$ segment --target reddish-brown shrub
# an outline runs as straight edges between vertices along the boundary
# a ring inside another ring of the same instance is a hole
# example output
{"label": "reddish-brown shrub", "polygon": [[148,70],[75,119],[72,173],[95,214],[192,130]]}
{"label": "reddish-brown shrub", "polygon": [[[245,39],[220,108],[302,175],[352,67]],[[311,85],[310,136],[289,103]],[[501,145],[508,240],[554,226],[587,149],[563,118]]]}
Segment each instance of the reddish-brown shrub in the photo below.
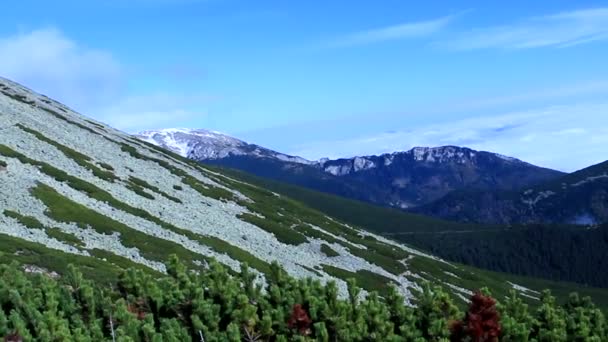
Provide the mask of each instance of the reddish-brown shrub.
{"label": "reddish-brown shrub", "polygon": [[291,315],[287,323],[288,323],[289,328],[293,329],[297,329],[300,334],[306,336],[311,334],[311,330],[310,328],[312,321],[309,316],[305,309],[299,304],[295,304],[292,310]]}
{"label": "reddish-brown shrub", "polygon": [[8,335],[4,337],[4,342],[23,342],[23,338],[16,332],[13,333]]}
{"label": "reddish-brown shrub", "polygon": [[451,325],[452,337],[452,341],[462,341],[465,337],[469,337],[474,342],[498,342],[501,330],[500,321],[500,317],[496,309],[496,302],[492,297],[483,295],[479,291],[472,296],[470,306],[464,320],[455,322]]}

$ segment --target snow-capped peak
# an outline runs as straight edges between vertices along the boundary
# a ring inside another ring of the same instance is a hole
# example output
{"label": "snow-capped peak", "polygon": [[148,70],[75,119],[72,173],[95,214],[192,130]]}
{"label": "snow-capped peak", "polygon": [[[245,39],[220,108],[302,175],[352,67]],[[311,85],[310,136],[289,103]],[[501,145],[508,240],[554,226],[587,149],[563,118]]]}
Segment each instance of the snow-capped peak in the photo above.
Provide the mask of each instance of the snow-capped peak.
{"label": "snow-capped peak", "polygon": [[312,162],[300,157],[287,155],[245,142],[220,132],[201,129],[173,128],[143,131],[135,135],[137,138],[171,150],[183,156],[198,160],[222,159],[231,156],[245,155],[257,157],[275,158],[282,161],[287,162],[303,164],[314,164]]}
{"label": "snow-capped peak", "polygon": [[223,158],[231,154],[242,154],[241,147],[246,146],[247,143],[219,132],[202,129],[172,128],[145,131],[135,134],[137,138],[144,140],[156,145],[169,149],[185,157],[189,156],[194,152],[202,158],[209,159]]}

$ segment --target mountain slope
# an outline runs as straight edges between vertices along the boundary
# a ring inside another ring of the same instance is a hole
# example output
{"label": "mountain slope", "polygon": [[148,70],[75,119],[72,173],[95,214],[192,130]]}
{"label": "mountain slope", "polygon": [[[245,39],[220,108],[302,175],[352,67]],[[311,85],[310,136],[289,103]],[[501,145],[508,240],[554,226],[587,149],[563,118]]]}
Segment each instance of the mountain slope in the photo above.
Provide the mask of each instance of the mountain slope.
{"label": "mountain slope", "polygon": [[373,232],[430,252],[447,260],[495,271],[554,280],[569,281],[591,286],[608,287],[608,264],[605,257],[605,251],[608,244],[608,225],[584,229],[578,226],[546,225],[497,225],[448,222],[426,216],[412,214],[405,211],[381,207],[328,194],[324,194],[300,187],[254,176],[237,170],[217,169],[217,171],[263,187],[302,202],[309,206],[354,226],[364,227]]}
{"label": "mountain slope", "polygon": [[504,189],[511,190],[561,176],[560,172],[534,166],[516,159],[492,153],[451,146],[431,148],[417,147],[405,152],[332,160],[325,159],[315,162],[277,152],[218,133],[202,130],[168,129],[157,131],[149,131],[138,134],[138,138],[172,150],[186,157],[212,165],[224,166],[238,169],[260,176],[354,199],[390,207],[406,208],[428,203],[441,197],[452,191],[465,188],[480,189]]}
{"label": "mountain slope", "polygon": [[67,264],[76,264],[89,277],[103,284],[116,281],[118,271],[134,267],[154,276],[165,271],[165,265],[170,255],[177,255],[189,269],[204,270],[212,257],[236,272],[242,262],[247,262],[262,283],[271,270],[269,262],[277,261],[291,276],[335,281],[340,296],[347,296],[346,279],[353,278],[367,291],[376,290],[386,294],[387,284],[395,284],[409,302],[426,281],[443,286],[464,304],[471,291],[488,285],[499,299],[513,289],[525,295],[525,300],[537,305],[536,291],[551,287],[563,300],[570,290],[592,295],[603,307],[608,301],[604,290],[493,273],[443,261],[435,257],[340,222],[289,198],[217,171],[211,170],[171,152],[137,140],[126,134],[89,119],[46,97],[7,80],[0,79],[0,263],[17,262],[28,272],[42,272],[49,275],[69,273]]}
{"label": "mountain slope", "polygon": [[462,191],[452,193],[433,203],[414,209],[415,212],[447,219],[465,222],[500,223],[551,223],[587,225],[608,222],[608,161],[578,171],[545,183],[530,187],[525,187],[518,191]]}
{"label": "mountain slope", "polygon": [[382,290],[389,283],[397,284],[400,293],[411,299],[424,280],[445,286],[459,298],[464,298],[474,289],[489,285],[501,296],[514,287],[505,276],[485,275],[454,265],[379,236],[351,227],[286,197],[208,169],[168,151],[135,139],[126,134],[81,116],[63,105],[8,80],[0,80],[0,262],[17,261],[29,269],[43,268],[47,272],[66,273],[68,263],[77,263],[90,276],[105,282],[115,279],[118,270],[134,266],[153,274],[163,273],[169,256],[176,255],[191,269],[203,269],[212,257],[236,272],[242,262],[248,263],[261,281],[270,270],[270,262],[277,261],[293,276],[336,281],[341,294],[346,295],[346,278],[354,277],[365,290]]}
{"label": "mountain slope", "polygon": [[386,195],[383,191],[374,187],[367,187],[367,191],[360,191],[367,186],[361,182],[343,179],[321,169],[317,162],[309,161],[299,157],[282,154],[257,145],[251,144],[220,133],[199,129],[166,129],[153,131],[145,131],[135,135],[139,139],[167,149],[196,161],[202,161],[209,165],[225,166],[238,169],[264,177],[299,185],[350,198],[381,203]]}
{"label": "mountain slope", "polygon": [[408,151],[377,156],[359,157],[324,162],[322,166],[324,170],[338,174],[345,178],[361,182],[388,190],[393,201],[391,205],[403,208],[419,206],[437,199],[452,191],[465,188],[470,189],[515,189],[559,176],[560,172],[535,166],[516,159],[488,152],[471,150],[463,147],[444,146],[433,148],[417,147]]}

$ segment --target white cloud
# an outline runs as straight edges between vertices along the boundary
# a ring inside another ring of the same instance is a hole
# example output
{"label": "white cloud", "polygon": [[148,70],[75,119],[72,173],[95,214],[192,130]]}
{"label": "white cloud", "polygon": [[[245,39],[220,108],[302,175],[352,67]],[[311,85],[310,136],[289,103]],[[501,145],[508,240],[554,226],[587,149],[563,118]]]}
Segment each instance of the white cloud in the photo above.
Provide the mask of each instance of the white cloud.
{"label": "white cloud", "polygon": [[415,146],[431,146],[456,145],[495,152],[516,157],[534,164],[569,171],[585,167],[608,159],[606,148],[608,141],[608,103],[559,106],[505,114],[461,119],[407,129],[337,141],[325,141],[299,146],[289,153],[313,159],[327,156],[328,145],[332,147],[332,157],[376,154],[410,149]]}
{"label": "white cloud", "polygon": [[87,115],[91,115],[120,129],[134,131],[146,128],[154,128],[179,125],[184,126],[191,120],[204,115],[205,110],[199,107],[209,102],[210,98],[199,94],[163,93],[134,94],[127,92],[125,67],[108,52],[82,46],[55,28],[47,28],[0,38],[0,75],[20,83],[27,87],[51,97]]}
{"label": "white cloud", "polygon": [[359,32],[339,38],[329,44],[332,47],[346,47],[359,45],[363,45],[380,42],[394,40],[408,39],[429,36],[442,30],[456,18],[464,12],[458,14],[445,16],[435,19],[425,21],[411,22]]}
{"label": "white cloud", "polygon": [[69,105],[79,109],[89,108],[113,97],[119,92],[122,84],[122,72],[120,64],[107,52],[88,48],[79,45],[62,34],[58,29],[48,28],[6,37],[0,39],[0,74],[7,78],[14,80],[40,92],[65,102]]}
{"label": "white cloud", "polygon": [[205,95],[195,94],[193,95],[187,94],[157,93],[140,96],[132,96],[124,98],[110,106],[102,108],[96,113],[96,117],[116,128],[134,133],[143,129],[162,128],[180,126],[188,126],[188,122],[206,116],[206,109],[196,108],[207,103],[213,99]]}
{"label": "white cloud", "polygon": [[511,49],[520,49],[544,47],[566,47],[608,39],[608,8],[594,8],[560,13],[538,17],[528,18],[519,22],[507,25],[478,28],[471,31],[458,34],[449,40],[438,42],[440,46],[461,50],[484,49],[488,48]]}

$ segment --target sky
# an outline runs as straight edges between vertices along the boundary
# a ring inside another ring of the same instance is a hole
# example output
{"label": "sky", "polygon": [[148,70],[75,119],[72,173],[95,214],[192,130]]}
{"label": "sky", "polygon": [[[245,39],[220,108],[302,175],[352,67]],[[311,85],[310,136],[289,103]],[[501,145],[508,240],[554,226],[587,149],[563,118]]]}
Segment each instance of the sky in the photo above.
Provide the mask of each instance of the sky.
{"label": "sky", "polygon": [[312,159],[377,154],[405,150],[415,146],[459,145],[509,155],[542,166],[570,172],[608,159],[608,3],[597,1],[430,1],[420,2],[396,0],[361,1],[199,0],[64,0],[46,1],[23,0],[4,3],[0,16],[0,74],[56,99],[82,113],[128,132],[174,127],[201,128],[219,131],[275,150]]}

